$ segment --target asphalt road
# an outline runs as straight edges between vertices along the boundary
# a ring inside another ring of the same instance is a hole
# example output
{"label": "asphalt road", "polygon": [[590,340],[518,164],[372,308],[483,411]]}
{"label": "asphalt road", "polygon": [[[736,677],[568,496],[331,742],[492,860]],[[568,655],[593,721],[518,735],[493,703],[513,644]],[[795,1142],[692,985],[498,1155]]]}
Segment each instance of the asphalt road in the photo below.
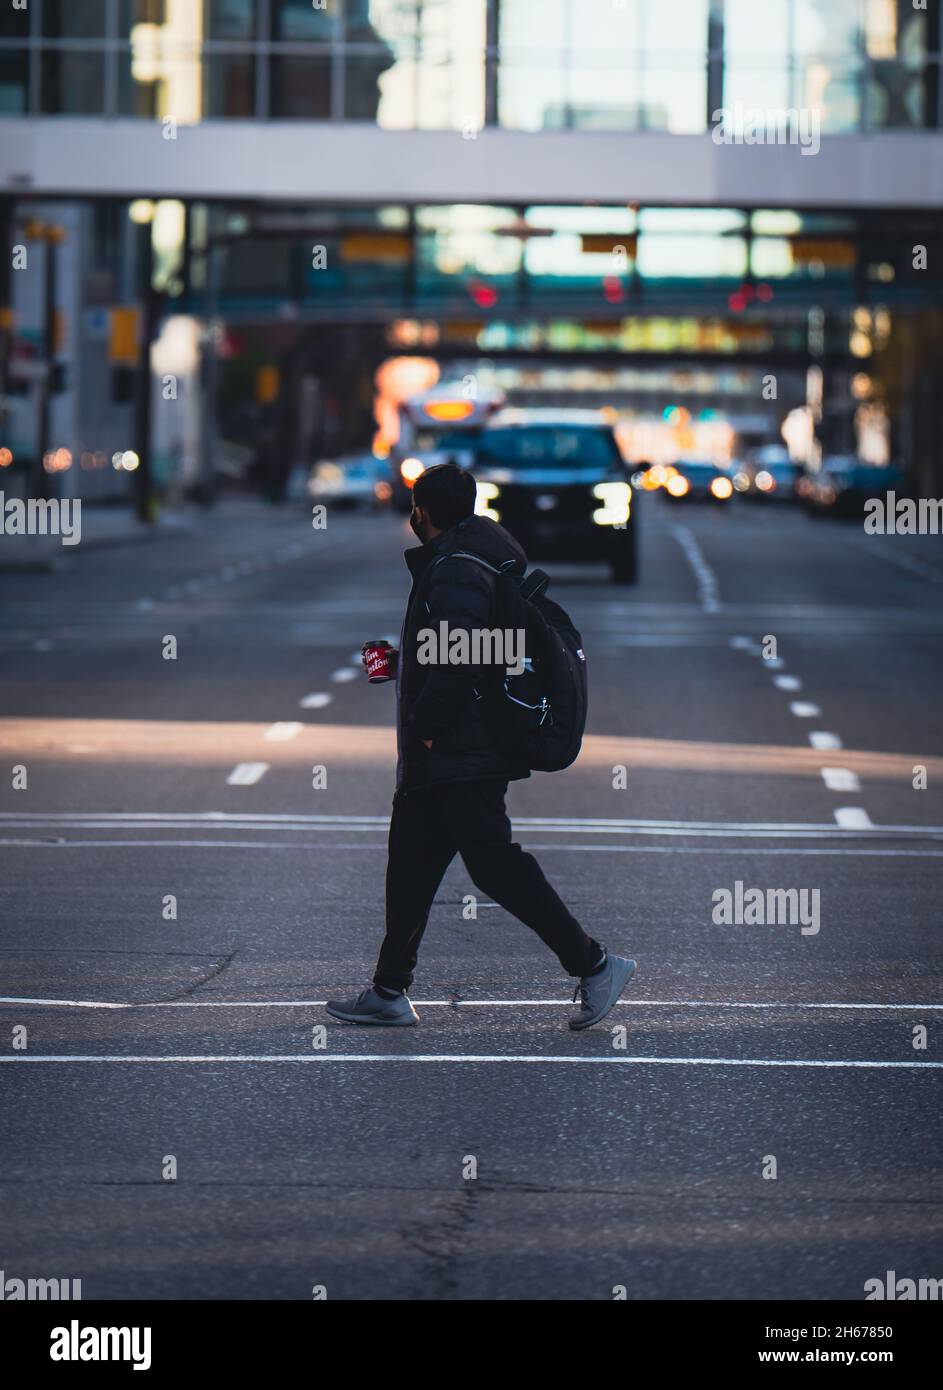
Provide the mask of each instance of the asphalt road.
{"label": "asphalt road", "polygon": [[[744,504],[725,512],[643,499],[641,584],[611,587],[602,569],[546,565],[585,637],[592,690],[588,738],[575,769],[514,786],[509,800],[518,832],[591,933],[640,962],[636,984],[602,1027],[571,1035],[568,984],[537,939],[490,902],[463,916],[471,885],[459,864],[449,871],[434,909],[413,993],[423,1026],[393,1033],[333,1024],[321,1004],[366,984],[381,932],[385,834],[393,777],[393,691],[364,681],[357,653],[365,638],[397,634],[408,578],[399,552],[412,539],[400,517],[336,515],[317,533],[301,513],[233,505],[192,532],[63,558],[52,572],[2,576],[0,721],[0,1266],[8,1277],[81,1277],[84,1298],[308,1298],[321,1286],[329,1299],[608,1299],[623,1285],[629,1298],[861,1299],[867,1278],[943,1276],[943,932],[943,642],[943,560],[940,538],[866,537],[860,528]],[[712,895],[737,883],[818,893],[817,932],[794,925],[715,924]]]}

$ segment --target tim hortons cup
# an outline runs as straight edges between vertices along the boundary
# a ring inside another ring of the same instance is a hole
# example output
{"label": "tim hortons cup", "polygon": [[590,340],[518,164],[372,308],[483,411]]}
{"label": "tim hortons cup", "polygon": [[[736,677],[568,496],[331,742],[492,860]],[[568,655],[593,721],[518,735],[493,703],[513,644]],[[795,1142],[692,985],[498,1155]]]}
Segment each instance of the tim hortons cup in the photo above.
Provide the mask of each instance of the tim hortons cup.
{"label": "tim hortons cup", "polygon": [[381,639],[365,642],[363,649],[363,658],[369,682],[378,683],[391,680],[393,676],[390,667],[390,655],[392,648],[390,643]]}

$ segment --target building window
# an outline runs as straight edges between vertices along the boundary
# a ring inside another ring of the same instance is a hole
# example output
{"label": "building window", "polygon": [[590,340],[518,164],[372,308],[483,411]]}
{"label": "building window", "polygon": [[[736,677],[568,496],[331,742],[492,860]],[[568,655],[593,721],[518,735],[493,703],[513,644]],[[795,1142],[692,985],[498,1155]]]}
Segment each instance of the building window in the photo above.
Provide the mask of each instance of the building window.
{"label": "building window", "polygon": [[344,11],[345,118],[375,121],[384,128],[477,129],[484,123],[484,61],[486,30],[486,0],[370,0],[351,0]]}
{"label": "building window", "polygon": [[27,114],[29,101],[29,66],[28,53],[26,49],[9,48],[0,50],[0,116],[15,116]]}
{"label": "building window", "polygon": [[106,31],[106,0],[44,0],[42,7],[42,33],[45,37],[63,39],[103,39]]}
{"label": "building window", "polygon": [[161,26],[167,21],[167,0],[120,0],[119,19],[119,36],[127,39],[135,27],[141,24]]}
{"label": "building window", "polygon": [[313,51],[309,54],[276,56],[272,58],[271,79],[271,115],[278,118],[329,119],[331,114],[331,56],[329,51]]}
{"label": "building window", "polygon": [[[205,37],[211,40],[248,40],[256,37],[256,0],[205,0]],[[197,5],[200,0],[187,0],[192,4]]]}
{"label": "building window", "polygon": [[676,0],[670,7],[629,0],[617,7],[607,0],[549,0],[541,9],[540,27],[533,24],[533,11],[527,0],[502,0],[499,16],[498,84],[500,124],[516,129],[655,129],[682,132],[699,131],[705,128],[708,0]]}
{"label": "building window", "polygon": [[272,0],[272,40],[287,42],[330,42],[335,24],[337,6],[330,0],[321,0],[320,5],[308,0]]}
{"label": "building window", "polygon": [[[345,53],[345,119],[377,122],[382,102],[384,110],[384,118],[381,123],[388,128],[407,129],[416,125],[416,80],[413,60],[409,51],[398,56],[386,46]],[[392,69],[396,70],[388,79],[384,76]]]}
{"label": "building window", "polygon": [[28,10],[19,9],[15,10],[7,3],[0,8],[0,41],[6,42],[19,40],[24,41],[30,37],[30,16]]}
{"label": "building window", "polygon": [[104,112],[105,68],[103,52],[73,51],[47,49],[42,53],[41,76],[41,111],[46,114],[83,115],[100,115]]}
{"label": "building window", "polygon": [[204,80],[203,84],[204,102],[203,115],[208,118],[245,118],[254,116],[255,108],[254,75],[255,71],[255,59],[249,54],[223,54],[210,52],[204,55]]}

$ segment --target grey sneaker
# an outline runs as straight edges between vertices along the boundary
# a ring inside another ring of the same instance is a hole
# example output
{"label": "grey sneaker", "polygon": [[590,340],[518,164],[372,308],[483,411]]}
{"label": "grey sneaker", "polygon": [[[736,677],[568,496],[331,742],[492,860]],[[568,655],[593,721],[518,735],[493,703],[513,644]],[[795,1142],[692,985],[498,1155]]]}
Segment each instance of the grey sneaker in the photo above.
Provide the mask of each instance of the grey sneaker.
{"label": "grey sneaker", "polygon": [[386,1026],[414,1026],[421,1020],[405,993],[393,999],[386,999],[369,986],[354,999],[346,1001],[328,1001],[326,1008],[331,1016],[345,1022]]}
{"label": "grey sneaker", "polygon": [[619,957],[607,952],[605,967],[595,974],[582,977],[574,990],[574,1003],[579,996],[581,1005],[578,1012],[570,1017],[569,1026],[571,1030],[577,1031],[589,1028],[606,1016],[618,1000],[623,990],[636,972],[636,960]]}

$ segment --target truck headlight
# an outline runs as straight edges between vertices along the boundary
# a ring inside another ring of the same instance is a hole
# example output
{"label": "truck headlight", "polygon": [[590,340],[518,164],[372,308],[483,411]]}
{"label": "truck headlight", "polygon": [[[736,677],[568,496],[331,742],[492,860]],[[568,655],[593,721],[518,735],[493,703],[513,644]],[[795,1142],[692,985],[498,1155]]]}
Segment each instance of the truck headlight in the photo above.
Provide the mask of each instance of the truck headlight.
{"label": "truck headlight", "polygon": [[602,502],[602,506],[593,511],[592,520],[598,525],[624,526],[629,520],[631,508],[631,487],[628,482],[620,481],[597,483],[593,488],[593,496]]}
{"label": "truck headlight", "polygon": [[475,514],[488,517],[496,522],[500,520],[500,513],[489,505],[500,495],[500,489],[496,483],[478,481],[476,485],[476,491]]}

